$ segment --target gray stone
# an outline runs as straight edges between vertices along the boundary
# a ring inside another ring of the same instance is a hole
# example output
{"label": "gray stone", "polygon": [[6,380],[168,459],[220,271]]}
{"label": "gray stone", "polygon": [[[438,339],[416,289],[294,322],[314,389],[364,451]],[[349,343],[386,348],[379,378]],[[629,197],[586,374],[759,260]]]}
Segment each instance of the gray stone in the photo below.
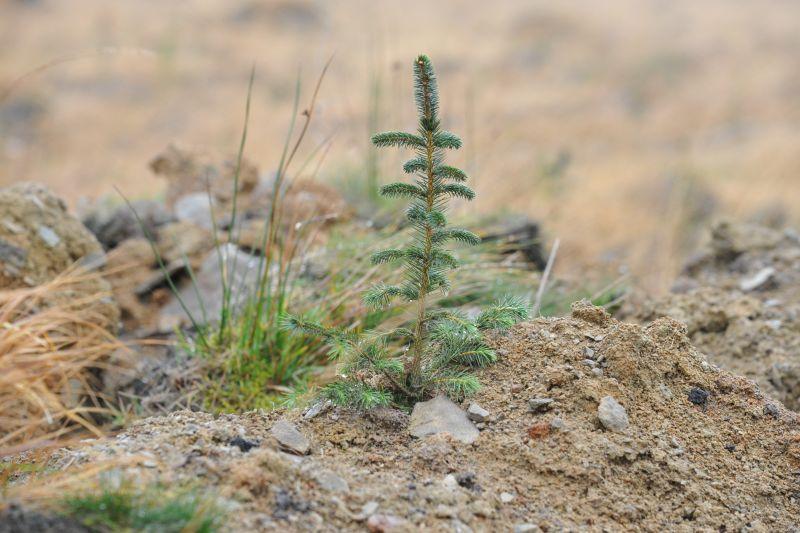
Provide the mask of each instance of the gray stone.
{"label": "gray stone", "polygon": [[534,524],[527,523],[523,524],[518,524],[514,526],[514,533],[531,533],[541,531],[538,525]]}
{"label": "gray stone", "polygon": [[485,422],[489,418],[490,414],[489,412],[476,403],[471,403],[467,411],[467,415],[470,420],[477,422]]}
{"label": "gray stone", "polygon": [[[173,209],[176,218],[181,221],[188,221],[200,227],[208,230],[212,230],[214,225],[212,218],[212,210],[207,192],[194,192],[182,196],[176,200]],[[220,221],[217,221],[218,226]]]}
{"label": "gray stone", "polygon": [[53,248],[57,246],[61,243],[61,239],[58,235],[52,228],[45,226],[39,226],[37,232],[39,236],[45,243],[48,247]]}
{"label": "gray stone", "polygon": [[629,423],[628,417],[624,407],[620,404],[611,396],[606,396],[601,399],[598,408],[598,417],[602,425],[607,429],[616,432],[622,432],[628,427]]}
{"label": "gray stone", "polygon": [[309,442],[297,429],[293,424],[285,420],[280,420],[272,426],[270,433],[275,438],[282,449],[288,452],[300,455],[305,455],[309,453],[311,447]]}
{"label": "gray stone", "polygon": [[499,500],[503,503],[506,504],[512,502],[516,497],[516,495],[512,493],[506,492],[501,492],[499,496]]}
{"label": "gray stone", "polygon": [[445,396],[441,395],[433,399],[425,402],[418,402],[413,409],[409,426],[409,432],[412,436],[420,438],[430,435],[446,433],[450,435],[455,439],[464,443],[469,444],[475,441],[480,433],[461,408]]}
{"label": "gray stone", "polygon": [[400,530],[405,530],[408,526],[408,521],[393,515],[383,514],[373,514],[367,521],[367,527],[370,532],[377,533],[383,533]]}
{"label": "gray stone", "polygon": [[0,261],[4,262],[18,271],[25,266],[27,258],[27,251],[24,249],[6,242],[0,239]]}
{"label": "gray stone", "polygon": [[329,400],[322,400],[324,401],[319,401],[310,407],[306,410],[303,416],[304,420],[310,420],[318,416],[328,410],[332,406],[332,402]]}
{"label": "gray stone", "polygon": [[379,503],[373,500],[366,503],[362,506],[361,512],[361,516],[365,519],[371,516],[376,513],[379,507]]}
{"label": "gray stone", "polygon": [[337,474],[329,470],[322,470],[317,472],[313,476],[314,480],[318,483],[321,488],[330,492],[349,492],[349,485],[346,480]]}
{"label": "gray stone", "polygon": [[770,267],[765,267],[752,276],[744,279],[740,283],[740,289],[745,292],[756,290],[764,286],[772,280],[776,272],[774,268]]}
{"label": "gray stone", "polygon": [[126,204],[116,205],[108,201],[102,201],[91,207],[82,218],[82,222],[96,237],[106,250],[113,249],[126,240],[132,238],[150,236],[155,238],[159,227],[174,220],[172,216],[161,201],[140,199],[131,201],[131,207]]}
{"label": "gray stone", "polygon": [[529,412],[536,413],[547,411],[551,407],[555,400],[551,398],[533,398],[528,401]]}
{"label": "gray stone", "polygon": [[[179,294],[195,322],[201,324],[218,320],[223,309],[224,299],[222,276],[219,254],[221,254],[227,283],[231,290],[230,301],[232,312],[241,309],[255,294],[256,290],[259,258],[242,251],[229,242],[208,253],[195,277],[197,286],[188,281],[179,288]],[[178,298],[171,294],[170,299],[160,312],[159,321],[159,329],[163,332],[170,332],[176,327],[191,325],[191,320],[182,307]]]}

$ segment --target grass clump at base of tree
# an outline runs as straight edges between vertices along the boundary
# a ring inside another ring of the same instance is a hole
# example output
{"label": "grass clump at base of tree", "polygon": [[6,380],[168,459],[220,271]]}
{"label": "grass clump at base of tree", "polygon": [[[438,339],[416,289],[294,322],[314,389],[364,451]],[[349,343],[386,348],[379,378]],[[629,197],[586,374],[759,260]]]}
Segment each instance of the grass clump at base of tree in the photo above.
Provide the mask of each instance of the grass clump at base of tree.
{"label": "grass clump at base of tree", "polygon": [[[373,309],[383,309],[398,301],[415,305],[414,316],[409,327],[400,327],[388,331],[359,333],[324,326],[309,317],[284,316],[284,328],[305,335],[315,335],[325,340],[331,358],[339,362],[339,378],[321,388],[321,395],[336,404],[365,409],[393,404],[408,405],[438,393],[444,393],[455,399],[461,399],[477,391],[480,385],[472,370],[495,362],[496,354],[484,343],[483,333],[488,330],[504,329],[527,317],[527,305],[513,298],[506,298],[472,318],[456,310],[431,309],[430,300],[433,292],[449,293],[450,284],[447,274],[458,267],[458,262],[448,247],[449,242],[475,246],[481,241],[473,232],[448,226],[446,211],[450,198],[472,200],[476,194],[465,184],[467,177],[463,171],[443,163],[446,150],[460,148],[461,139],[440,127],[437,81],[430,60],[420,55],[414,62],[415,97],[419,119],[418,133],[390,132],[374,135],[373,142],[376,146],[414,149],[415,156],[402,167],[405,172],[416,177],[413,183],[398,182],[382,186],[381,196],[406,198],[411,201],[405,215],[414,238],[407,246],[375,252],[372,257],[373,264],[398,263],[403,265],[403,277],[397,284],[378,284],[365,293],[364,302]],[[401,349],[394,349],[399,341]]]}
{"label": "grass clump at base of tree", "polygon": [[[302,310],[310,308],[310,302],[303,304],[297,290],[297,269],[315,236],[319,221],[286,221],[284,217],[284,198],[291,185],[289,170],[306,136],[320,88],[327,69],[326,65],[318,80],[308,107],[299,114],[300,81],[296,86],[292,116],[279,164],[274,178],[269,206],[260,235],[253,276],[236,280],[238,253],[230,260],[223,251],[224,241],[237,243],[242,223],[238,201],[239,179],[247,136],[255,72],[251,73],[245,109],[245,118],[233,176],[231,206],[224,237],[211,208],[213,238],[219,262],[222,303],[218,316],[207,316],[194,272],[189,268],[190,281],[200,303],[200,312],[193,313],[188,309],[159,254],[154,239],[139,220],[168,283],[191,323],[190,330],[179,332],[179,345],[184,352],[205,362],[205,377],[200,397],[202,407],[215,413],[273,407],[280,396],[301,383],[325,361],[322,341],[314,337],[293,336],[279,327],[279,318],[289,310],[290,303]],[[331,311],[323,302],[314,302],[319,312]],[[304,119],[298,130],[296,120],[299,115]],[[209,205],[213,201],[209,187]]]}

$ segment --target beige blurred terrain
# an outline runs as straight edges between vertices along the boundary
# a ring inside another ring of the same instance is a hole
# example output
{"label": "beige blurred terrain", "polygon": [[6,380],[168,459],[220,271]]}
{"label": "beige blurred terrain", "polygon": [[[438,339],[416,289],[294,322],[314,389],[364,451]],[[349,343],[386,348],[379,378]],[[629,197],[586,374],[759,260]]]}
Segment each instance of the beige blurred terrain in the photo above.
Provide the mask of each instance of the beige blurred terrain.
{"label": "beige blurred terrain", "polygon": [[[542,222],[548,238],[561,237],[560,270],[570,271],[630,269],[641,284],[657,290],[667,286],[684,258],[699,244],[710,221],[728,217],[798,225],[800,211],[800,3],[792,1],[671,0],[546,2],[542,1],[314,1],[0,0],[0,187],[25,179],[44,182],[76,206],[82,198],[113,197],[115,185],[133,198],[163,195],[164,184],[149,171],[147,162],[171,142],[221,152],[234,152],[238,146],[250,67],[257,69],[247,154],[266,173],[276,168],[290,119],[296,80],[301,80],[303,106],[324,63],[334,54],[302,158],[311,158],[306,174],[319,167],[319,180],[364,180],[370,155],[369,134],[378,129],[414,127],[409,64],[417,53],[428,53],[438,69],[446,127],[463,136],[466,145],[453,159],[472,174],[479,197],[470,208],[483,213],[500,209],[522,212]],[[379,167],[384,181],[397,175],[399,155],[380,153]]]}

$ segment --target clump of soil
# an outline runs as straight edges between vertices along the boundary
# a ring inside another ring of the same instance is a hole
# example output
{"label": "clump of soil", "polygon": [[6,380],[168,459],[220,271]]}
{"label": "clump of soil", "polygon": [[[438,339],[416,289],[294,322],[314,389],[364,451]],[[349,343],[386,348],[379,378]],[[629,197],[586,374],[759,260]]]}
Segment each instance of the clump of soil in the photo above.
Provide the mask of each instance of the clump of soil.
{"label": "clump of soil", "polygon": [[[118,437],[57,452],[49,466],[97,464],[103,460],[140,460],[126,472],[139,481],[198,482],[236,503],[227,525],[234,530],[419,530],[542,530],[789,530],[799,521],[797,472],[800,467],[800,428],[797,415],[764,396],[752,382],[708,364],[687,338],[684,325],[665,317],[646,326],[619,323],[600,309],[582,303],[570,317],[534,320],[492,340],[501,357],[498,363],[480,373],[484,388],[472,399],[490,414],[477,424],[481,432],[473,444],[463,444],[442,433],[415,440],[407,431],[408,416],[400,411],[378,410],[364,415],[331,407],[314,417],[296,410],[219,416],[185,411],[139,421]],[[271,430],[280,418],[292,423],[302,435],[288,435],[302,451],[304,436],[310,444],[310,454],[301,456],[284,453]]]}
{"label": "clump of soil", "polygon": [[673,293],[656,301],[643,305],[636,315],[639,320],[648,321],[660,316],[669,316],[687,324],[690,339],[712,362],[736,373],[754,379],[765,392],[781,400],[791,409],[800,410],[800,236],[791,231],[780,231],[756,225],[722,223],[714,228],[710,245],[687,265],[673,288]]}
{"label": "clump of soil", "polygon": [[9,289],[39,285],[54,278],[78,261],[83,261],[87,264],[102,259],[102,248],[90,232],[74,217],[68,213],[64,202],[42,185],[25,182],[0,190],[0,289]]}

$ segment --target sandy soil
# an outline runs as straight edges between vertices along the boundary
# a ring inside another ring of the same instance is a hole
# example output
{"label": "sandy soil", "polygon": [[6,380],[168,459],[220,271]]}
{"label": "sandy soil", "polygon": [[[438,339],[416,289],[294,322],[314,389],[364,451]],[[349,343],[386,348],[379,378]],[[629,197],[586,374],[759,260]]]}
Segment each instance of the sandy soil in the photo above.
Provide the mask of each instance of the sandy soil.
{"label": "sandy soil", "polygon": [[[234,509],[227,524],[234,530],[416,530],[422,527],[435,531],[557,530],[788,531],[798,524],[796,473],[800,464],[799,417],[763,395],[752,382],[709,365],[687,339],[684,326],[668,318],[643,326],[617,322],[598,308],[577,305],[571,317],[538,320],[521,325],[493,341],[502,356],[500,362],[482,373],[483,389],[473,400],[491,413],[475,443],[465,445],[441,434],[416,440],[405,431],[409,416],[399,411],[377,411],[365,416],[334,408],[306,421],[300,411],[214,416],[184,411],[139,422],[114,439],[93,442],[58,453],[49,465],[75,468],[109,459],[136,462],[122,474],[142,481],[197,482],[227,498]],[[293,423],[312,445],[309,456],[295,456],[280,451],[269,430],[281,417]],[[598,420],[598,404],[609,395],[625,409],[630,425],[612,432]],[[529,412],[528,400],[545,397],[555,400],[544,412]]]}

